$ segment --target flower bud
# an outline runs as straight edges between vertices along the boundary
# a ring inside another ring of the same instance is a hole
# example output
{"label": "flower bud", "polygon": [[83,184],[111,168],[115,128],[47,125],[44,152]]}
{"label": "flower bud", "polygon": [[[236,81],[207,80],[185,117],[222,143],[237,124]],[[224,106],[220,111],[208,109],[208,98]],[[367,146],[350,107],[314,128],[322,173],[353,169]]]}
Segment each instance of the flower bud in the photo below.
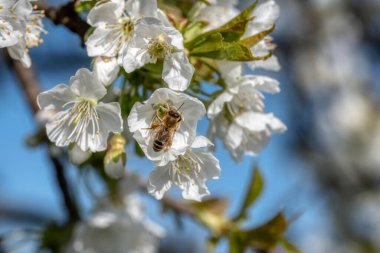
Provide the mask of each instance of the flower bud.
{"label": "flower bud", "polygon": [[124,174],[124,169],[126,162],[126,158],[125,147],[126,141],[124,137],[120,134],[116,134],[109,140],[108,144],[108,148],[106,154],[104,158],[104,166],[106,174],[112,178],[116,179],[122,177]]}

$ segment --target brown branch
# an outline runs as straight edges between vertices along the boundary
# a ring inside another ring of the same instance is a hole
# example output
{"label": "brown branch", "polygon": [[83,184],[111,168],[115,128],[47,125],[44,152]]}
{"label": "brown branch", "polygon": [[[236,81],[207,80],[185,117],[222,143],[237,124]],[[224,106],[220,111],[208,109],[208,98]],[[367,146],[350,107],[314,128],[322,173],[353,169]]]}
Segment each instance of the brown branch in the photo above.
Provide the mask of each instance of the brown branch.
{"label": "brown branch", "polygon": [[67,27],[71,32],[78,34],[81,38],[84,44],[84,38],[87,31],[90,27],[79,15],[75,10],[74,6],[75,2],[71,1],[64,5],[57,7],[47,5],[44,1],[38,1],[36,4],[38,9],[46,11],[45,12],[46,17],[50,19],[54,24],[59,25],[63,25]]}
{"label": "brown branch", "polygon": [[[5,59],[9,65],[14,71],[16,75],[19,80],[19,84],[34,114],[38,112],[39,108],[36,99],[40,91],[40,86],[38,81],[34,72],[31,68],[27,68],[23,67],[21,62],[13,59],[9,56],[6,50],[3,50]],[[77,220],[79,217],[79,213],[77,207],[73,198],[70,193],[69,188],[64,172],[64,167],[57,157],[52,155],[49,148],[48,154],[50,160],[54,167],[56,174],[56,179],[61,190],[62,195],[65,206],[69,216],[70,220]]]}
{"label": "brown branch", "polygon": [[[189,205],[185,202],[176,200],[166,196],[164,196],[160,201],[164,207],[168,207],[174,211],[180,213],[185,214],[192,218],[196,220],[196,213],[194,209]],[[146,193],[148,192],[146,183],[140,180],[139,185],[139,189],[144,192]],[[149,196],[153,197],[153,196],[149,194]],[[128,173],[125,175],[128,176]]]}

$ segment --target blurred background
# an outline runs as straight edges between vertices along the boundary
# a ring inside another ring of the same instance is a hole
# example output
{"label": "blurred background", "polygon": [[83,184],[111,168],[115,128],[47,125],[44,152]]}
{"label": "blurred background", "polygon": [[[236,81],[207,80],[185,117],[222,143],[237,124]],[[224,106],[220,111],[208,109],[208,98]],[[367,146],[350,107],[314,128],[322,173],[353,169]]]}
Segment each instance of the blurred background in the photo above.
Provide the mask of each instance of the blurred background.
{"label": "blurred background", "polygon": [[[282,93],[266,98],[266,111],[275,113],[289,128],[284,135],[276,135],[259,156],[254,158],[246,157],[241,164],[235,164],[226,150],[218,147],[216,154],[222,165],[222,179],[208,182],[213,195],[229,198],[229,213],[234,214],[241,202],[254,165],[259,165],[265,180],[265,191],[252,209],[250,225],[259,225],[283,209],[292,222],[287,234],[291,241],[305,253],[323,253],[380,252],[380,2],[375,0],[287,0],[277,1],[281,8],[281,14],[273,40],[278,46],[275,52],[283,68],[279,73],[259,71],[254,73],[268,75],[280,80]],[[0,56],[0,148],[1,152],[0,173],[0,234],[16,228],[35,228],[48,223],[51,219],[64,220],[64,214],[56,181],[45,147],[31,148],[26,145],[27,138],[39,129],[14,75]],[[79,67],[90,67],[90,61],[77,35],[73,34],[64,27],[53,25],[49,20],[45,20],[45,27],[49,34],[44,37],[44,44],[31,50],[33,66],[44,89],[48,89],[59,83],[66,83]],[[175,252],[168,249],[173,240],[190,245],[185,252],[204,252],[203,245],[208,231],[186,219],[179,229],[173,217],[161,213],[160,208],[155,202],[145,198],[146,211],[152,219],[167,228],[168,236],[162,243],[162,252]],[[75,186],[83,212],[90,212],[92,205],[91,196],[82,185],[76,169],[67,165],[70,183]],[[146,177],[154,166],[148,161],[134,156],[128,152],[127,169]],[[20,252],[31,252],[31,238],[28,242],[19,244]],[[204,119],[199,128],[199,134],[206,134],[208,121]],[[222,243],[215,252],[224,252],[227,246]],[[249,1],[240,1],[240,8],[249,5]],[[50,4],[61,4],[66,1],[46,1]],[[103,192],[100,184],[96,192]],[[179,196],[178,192],[172,191],[173,196]]]}

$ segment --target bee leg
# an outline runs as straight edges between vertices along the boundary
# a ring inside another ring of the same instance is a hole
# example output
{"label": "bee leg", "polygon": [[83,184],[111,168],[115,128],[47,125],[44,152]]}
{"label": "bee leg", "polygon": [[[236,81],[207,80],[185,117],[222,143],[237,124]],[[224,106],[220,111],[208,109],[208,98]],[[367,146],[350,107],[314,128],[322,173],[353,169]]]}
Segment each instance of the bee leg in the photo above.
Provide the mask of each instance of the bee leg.
{"label": "bee leg", "polygon": [[141,128],[144,130],[151,130],[156,128],[162,123],[158,122],[153,122],[149,128]]}

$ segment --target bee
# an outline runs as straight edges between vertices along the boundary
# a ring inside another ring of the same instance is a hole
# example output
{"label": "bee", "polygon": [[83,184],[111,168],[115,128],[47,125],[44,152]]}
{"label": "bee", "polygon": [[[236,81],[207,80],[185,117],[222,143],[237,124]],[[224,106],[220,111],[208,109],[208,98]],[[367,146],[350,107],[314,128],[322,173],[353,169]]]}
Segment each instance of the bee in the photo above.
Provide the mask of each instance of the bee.
{"label": "bee", "polygon": [[156,153],[167,149],[171,147],[173,138],[175,133],[179,126],[182,119],[181,113],[179,111],[183,104],[177,109],[173,106],[167,105],[160,105],[158,109],[156,110],[156,114],[152,123],[149,129],[152,130],[152,134],[154,134],[153,139],[153,149]]}

